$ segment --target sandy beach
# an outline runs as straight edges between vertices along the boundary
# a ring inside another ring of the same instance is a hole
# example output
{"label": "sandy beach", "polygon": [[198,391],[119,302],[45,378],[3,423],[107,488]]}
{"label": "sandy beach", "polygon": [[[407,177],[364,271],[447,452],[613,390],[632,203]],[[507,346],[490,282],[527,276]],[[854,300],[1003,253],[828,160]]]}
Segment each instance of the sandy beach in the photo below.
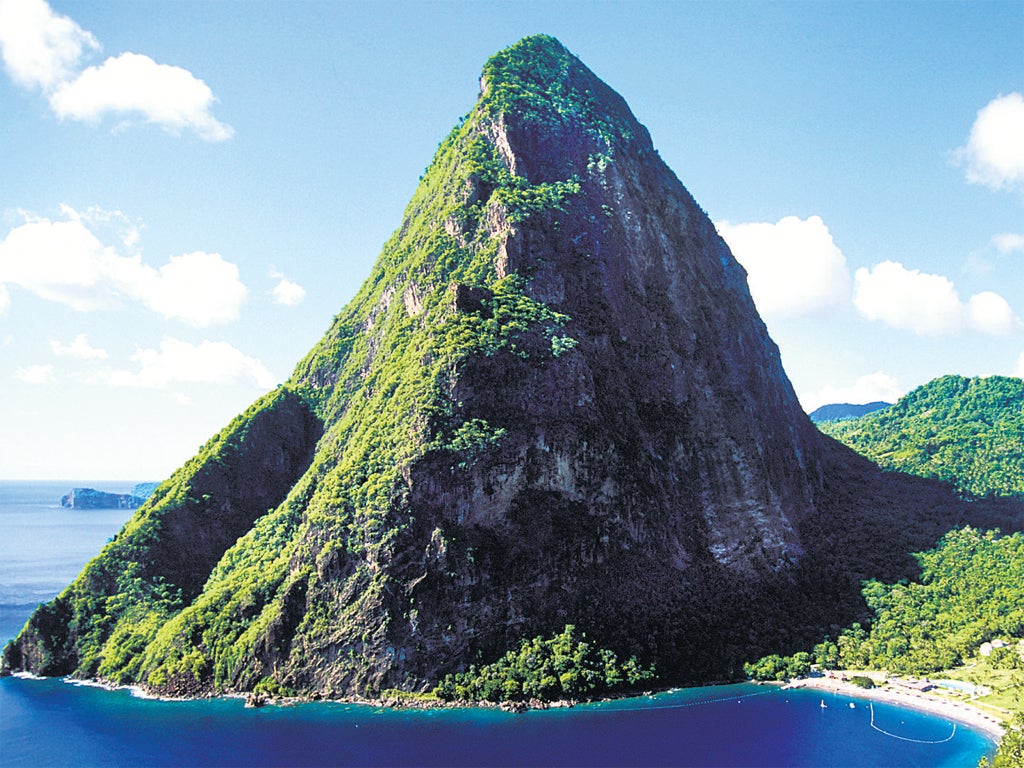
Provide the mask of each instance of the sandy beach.
{"label": "sandy beach", "polygon": [[926,693],[899,689],[890,684],[880,688],[866,689],[835,678],[820,677],[795,680],[788,684],[788,688],[805,688],[812,689],[912,708],[938,715],[982,731],[998,741],[1006,731],[1000,720],[966,702],[956,701]]}

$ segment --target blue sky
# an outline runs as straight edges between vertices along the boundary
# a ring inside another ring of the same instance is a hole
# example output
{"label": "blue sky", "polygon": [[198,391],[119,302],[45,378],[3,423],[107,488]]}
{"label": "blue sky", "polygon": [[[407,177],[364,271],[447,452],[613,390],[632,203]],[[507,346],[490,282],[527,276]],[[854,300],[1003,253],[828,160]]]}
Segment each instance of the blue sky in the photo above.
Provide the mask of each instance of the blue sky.
{"label": "blue sky", "polygon": [[140,2],[0,0],[0,478],[163,479],[260,393],[284,380],[368,274],[439,142],[476,99],[480,68],[489,55],[528,34],[554,34],[628,101],[663,157],[710,215],[749,273],[752,291],[804,406],[895,398],[940,374],[1024,376],[1024,2],[859,3],[627,2]]}

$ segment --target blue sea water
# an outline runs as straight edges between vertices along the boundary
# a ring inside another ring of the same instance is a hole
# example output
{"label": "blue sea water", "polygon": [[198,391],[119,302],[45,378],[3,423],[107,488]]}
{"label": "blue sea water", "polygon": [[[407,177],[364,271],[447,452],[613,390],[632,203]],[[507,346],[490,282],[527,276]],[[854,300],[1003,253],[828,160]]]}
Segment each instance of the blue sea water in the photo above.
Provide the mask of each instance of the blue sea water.
{"label": "blue sea water", "polygon": [[[880,704],[874,705],[875,723],[898,739],[871,728],[871,713],[863,700],[749,684],[680,690],[652,696],[515,715],[488,709],[386,710],[354,705],[321,703],[247,710],[239,699],[168,702],[137,697],[127,690],[109,690],[62,681],[0,678],[0,766],[144,765],[149,766],[309,766],[332,765],[411,766],[552,765],[577,766],[820,766],[964,768],[993,753],[995,746],[978,732],[929,715]],[[38,601],[50,598],[70,581],[131,513],[124,510],[94,511],[60,509],[59,497],[75,484],[122,492],[124,483],[0,483],[0,631],[4,640],[14,635]]]}

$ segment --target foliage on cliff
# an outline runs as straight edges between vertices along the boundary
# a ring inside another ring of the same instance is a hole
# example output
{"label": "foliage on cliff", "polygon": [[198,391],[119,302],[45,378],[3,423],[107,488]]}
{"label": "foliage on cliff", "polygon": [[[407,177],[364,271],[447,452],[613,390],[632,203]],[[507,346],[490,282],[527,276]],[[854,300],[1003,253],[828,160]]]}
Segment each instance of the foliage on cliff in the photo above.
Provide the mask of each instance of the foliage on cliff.
{"label": "foliage on cliff", "polygon": [[523,641],[518,650],[510,651],[498,661],[480,667],[472,666],[465,672],[449,675],[439,683],[433,694],[442,700],[475,701],[561,700],[593,697],[624,689],[628,690],[655,677],[653,668],[643,668],[634,656],[621,663],[615,651],[593,647],[573,625],[567,625],[562,633],[547,639],[540,637]]}
{"label": "foliage on cliff", "polygon": [[137,681],[141,654],[161,626],[198,595],[224,551],[270,508],[277,505],[308,463],[321,426],[303,401],[284,387],[265,396],[229,424],[156,491],[66,590],[31,616],[18,642],[8,643],[3,659],[6,669],[31,668],[40,674],[96,676],[117,681]]}
{"label": "foliage on cliff", "polygon": [[886,468],[952,483],[962,492],[973,497],[1024,494],[1024,379],[997,376],[970,379],[958,376],[943,376],[909,393],[889,408],[850,420],[820,423],[818,428]]}

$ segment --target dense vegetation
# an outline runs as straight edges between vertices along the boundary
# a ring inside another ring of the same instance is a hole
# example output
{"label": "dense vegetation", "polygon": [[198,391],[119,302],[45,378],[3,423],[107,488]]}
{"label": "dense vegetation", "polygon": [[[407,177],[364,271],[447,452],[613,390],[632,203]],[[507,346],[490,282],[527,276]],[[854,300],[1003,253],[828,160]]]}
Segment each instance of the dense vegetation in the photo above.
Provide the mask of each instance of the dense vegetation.
{"label": "dense vegetation", "polygon": [[[895,674],[925,675],[956,666],[976,656],[981,643],[997,639],[1024,638],[1024,534],[1000,535],[968,528],[948,533],[935,549],[916,555],[922,568],[919,581],[886,584],[873,580],[866,582],[862,594],[874,614],[867,628],[857,623],[814,647],[812,653],[802,652],[790,657],[768,656],[746,667],[747,674],[756,679],[781,679],[805,674],[812,662],[828,669],[883,669]],[[1011,646],[991,654],[988,664],[1020,668],[1022,663],[1014,641]]]}
{"label": "dense vegetation", "polygon": [[590,698],[622,689],[630,689],[654,677],[654,669],[642,667],[634,656],[621,663],[613,650],[594,648],[574,626],[568,624],[562,633],[548,639],[540,637],[523,641],[519,649],[511,651],[497,661],[480,667],[471,666],[468,671],[447,676],[435,689],[434,694],[442,700],[478,701],[510,701]]}
{"label": "dense vegetation", "polygon": [[958,376],[943,376],[905,395],[893,406],[855,419],[818,423],[821,430],[886,468],[952,483],[963,493],[972,497],[1024,494],[1024,379],[997,376],[970,379]]}

